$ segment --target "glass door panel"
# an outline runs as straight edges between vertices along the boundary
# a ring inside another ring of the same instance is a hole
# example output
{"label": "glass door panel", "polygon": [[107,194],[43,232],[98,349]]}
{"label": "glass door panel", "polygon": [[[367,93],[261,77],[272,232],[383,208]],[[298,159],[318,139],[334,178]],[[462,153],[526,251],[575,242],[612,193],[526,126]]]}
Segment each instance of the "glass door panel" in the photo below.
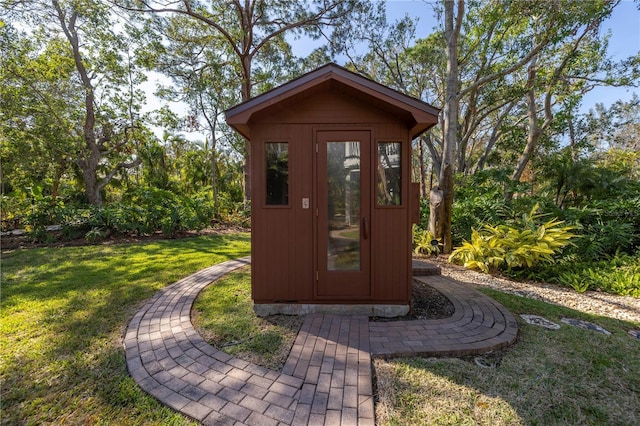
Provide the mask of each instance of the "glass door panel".
{"label": "glass door panel", "polygon": [[369,131],[317,131],[316,136],[317,145],[316,169],[316,201],[318,208],[316,223],[317,267],[315,296],[321,299],[360,299],[368,299],[371,295],[370,270],[369,216],[371,209],[371,144]]}
{"label": "glass door panel", "polygon": [[328,270],[360,270],[360,149],[360,142],[356,141],[327,142],[327,167],[328,193],[327,200],[328,222],[327,236],[328,240],[327,263]]}

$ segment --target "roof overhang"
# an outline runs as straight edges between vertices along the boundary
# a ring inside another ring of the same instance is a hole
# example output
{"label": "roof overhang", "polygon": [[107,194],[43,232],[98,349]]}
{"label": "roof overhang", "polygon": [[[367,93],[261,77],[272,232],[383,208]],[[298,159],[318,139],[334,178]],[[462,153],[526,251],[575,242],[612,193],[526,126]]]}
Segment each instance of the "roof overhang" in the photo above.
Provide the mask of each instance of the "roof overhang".
{"label": "roof overhang", "polygon": [[259,116],[261,112],[277,107],[281,104],[285,105],[307,96],[319,90],[337,90],[402,118],[407,122],[411,137],[414,138],[438,123],[439,109],[429,104],[401,93],[381,84],[357,74],[335,64],[330,63],[313,71],[229,109],[225,112],[227,123],[249,140],[251,135],[250,124],[252,117]]}

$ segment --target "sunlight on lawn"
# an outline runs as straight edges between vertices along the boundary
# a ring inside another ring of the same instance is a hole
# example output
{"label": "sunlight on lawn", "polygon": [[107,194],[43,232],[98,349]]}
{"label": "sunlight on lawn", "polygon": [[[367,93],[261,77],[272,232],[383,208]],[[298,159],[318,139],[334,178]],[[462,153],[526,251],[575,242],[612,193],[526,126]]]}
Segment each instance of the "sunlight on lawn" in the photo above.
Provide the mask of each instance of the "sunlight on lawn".
{"label": "sunlight on lawn", "polygon": [[[478,424],[503,425],[520,425],[524,423],[515,410],[502,397],[486,395],[473,387],[456,383],[456,381],[433,372],[431,368],[435,360],[408,359],[389,362],[378,360],[374,362],[378,383],[386,385],[381,387],[385,390],[380,392],[377,410],[379,424],[419,424],[442,425]],[[459,359],[437,361],[446,364],[455,364],[460,363],[462,368],[472,368]]]}
{"label": "sunlight on lawn", "polygon": [[140,390],[127,373],[121,339],[124,328],[140,303],[150,297],[159,289],[203,268],[231,259],[249,255],[249,234],[211,236],[137,244],[19,250],[2,254],[2,290],[0,336],[0,374],[2,378],[2,421],[10,423],[39,423],[69,421],[75,423],[185,423],[185,419]]}

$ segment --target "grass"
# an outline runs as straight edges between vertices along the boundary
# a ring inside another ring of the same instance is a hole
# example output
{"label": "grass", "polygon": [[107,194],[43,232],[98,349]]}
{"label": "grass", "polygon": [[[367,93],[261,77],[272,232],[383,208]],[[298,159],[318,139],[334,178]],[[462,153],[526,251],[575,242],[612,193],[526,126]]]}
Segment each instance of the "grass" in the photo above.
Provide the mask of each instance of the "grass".
{"label": "grass", "polygon": [[206,288],[197,298],[193,310],[194,325],[205,339],[214,346],[232,355],[273,370],[281,370],[302,323],[304,317],[294,316],[275,315],[263,318],[257,317],[253,311],[253,303],[250,297],[251,278],[250,268],[246,267],[238,271],[231,273],[219,280],[213,285]]}
{"label": "grass", "polygon": [[559,324],[562,317],[578,318],[593,322],[612,332],[611,336],[564,325],[558,330],[554,331],[527,324],[517,316],[520,332],[517,344],[504,352],[496,355],[499,365],[494,369],[478,367],[471,359],[408,358],[391,361],[375,360],[375,366],[379,401],[376,410],[378,423],[382,425],[418,424],[431,425],[485,424],[498,425],[561,425],[640,424],[640,342],[629,337],[627,331],[640,325],[592,315],[530,299],[484,289],[485,293],[497,300],[515,314],[526,313],[540,315]]}
{"label": "grass", "polygon": [[[20,250],[3,253],[0,323],[1,424],[192,424],[189,420],[157,402],[139,389],[127,373],[121,339],[124,328],[141,303],[161,288],[199,269],[249,253],[249,235],[237,234],[138,244]],[[614,333],[609,336],[564,325],[557,332],[526,324],[518,318],[520,333],[517,345],[497,356],[497,369],[480,368],[469,360],[413,358],[375,362],[378,395],[377,420],[380,425],[409,424],[541,424],[640,424],[640,343],[625,332],[640,325],[591,315],[534,300],[482,289],[514,313],[539,314],[557,323],[565,316],[592,321]],[[235,355],[262,358],[266,364],[283,358],[271,355],[274,346],[287,347],[285,333],[295,334],[296,324],[278,324],[272,319],[259,319],[250,311],[248,270],[241,270],[208,287],[196,301],[205,336]]]}
{"label": "grass", "polygon": [[127,372],[121,338],[124,328],[141,303],[161,288],[207,266],[250,254],[249,234],[230,234],[150,243],[19,250],[2,253],[2,290],[0,306],[0,363],[2,424],[190,424],[185,417],[162,405],[139,389]]}

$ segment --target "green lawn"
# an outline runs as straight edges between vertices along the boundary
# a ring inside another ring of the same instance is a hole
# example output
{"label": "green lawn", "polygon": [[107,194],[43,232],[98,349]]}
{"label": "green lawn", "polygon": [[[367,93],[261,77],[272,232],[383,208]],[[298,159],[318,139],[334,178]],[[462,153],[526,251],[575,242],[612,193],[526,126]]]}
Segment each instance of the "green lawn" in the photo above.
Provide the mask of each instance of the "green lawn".
{"label": "green lawn", "polygon": [[203,337],[212,345],[232,355],[261,366],[278,371],[283,367],[303,321],[303,317],[297,316],[276,315],[260,318],[255,315],[251,298],[251,274],[248,266],[227,275],[202,291],[196,300],[193,309],[194,325]]}
{"label": "green lawn", "polygon": [[[139,389],[127,373],[122,345],[122,332],[140,304],[159,289],[205,267],[249,254],[249,234],[236,234],[138,244],[20,250],[2,253],[2,274],[0,328],[1,423],[6,424],[191,424],[189,420],[165,407]],[[520,333],[517,344],[498,356],[498,368],[479,368],[472,360],[415,358],[375,362],[378,395],[377,420],[380,425],[457,424],[640,424],[640,342],[629,337],[626,330],[640,326],[604,317],[591,316],[543,302],[483,289],[517,315],[521,313],[538,314],[558,323],[563,316],[590,320],[614,333],[609,336],[564,325],[559,331],[550,331],[519,321]],[[226,350],[262,354],[282,337],[268,330],[280,330],[281,324],[268,324],[250,314],[249,272],[242,270],[209,287],[197,301],[205,334],[243,343],[230,345]],[[237,314],[233,332],[216,318],[228,319]],[[279,358],[267,354],[267,363]],[[285,324],[293,334],[295,325]]]}
{"label": "green lawn", "polygon": [[[537,314],[562,325],[561,329],[554,331],[527,324],[517,316],[520,333],[516,344],[496,358],[499,362],[496,368],[483,368],[475,364],[473,359],[438,359],[412,358],[375,362],[380,401],[376,407],[379,425],[423,424],[428,425],[457,425],[461,424],[512,425],[623,425],[640,424],[640,341],[628,337],[627,331],[640,325],[603,317],[588,315],[562,307],[486,289],[482,291],[500,302],[516,315],[522,313]],[[591,321],[612,332],[610,336],[561,324],[561,317],[570,317]]]}
{"label": "green lawn", "polygon": [[2,382],[1,407],[3,424],[73,423],[78,424],[186,424],[188,419],[161,405],[141,391],[127,373],[121,339],[125,326],[141,303],[150,297],[159,289],[203,268],[234,258],[248,255],[250,251],[250,238],[248,234],[235,234],[160,241],[151,243],[20,250],[2,253],[2,265],[0,329],[0,375]]}

